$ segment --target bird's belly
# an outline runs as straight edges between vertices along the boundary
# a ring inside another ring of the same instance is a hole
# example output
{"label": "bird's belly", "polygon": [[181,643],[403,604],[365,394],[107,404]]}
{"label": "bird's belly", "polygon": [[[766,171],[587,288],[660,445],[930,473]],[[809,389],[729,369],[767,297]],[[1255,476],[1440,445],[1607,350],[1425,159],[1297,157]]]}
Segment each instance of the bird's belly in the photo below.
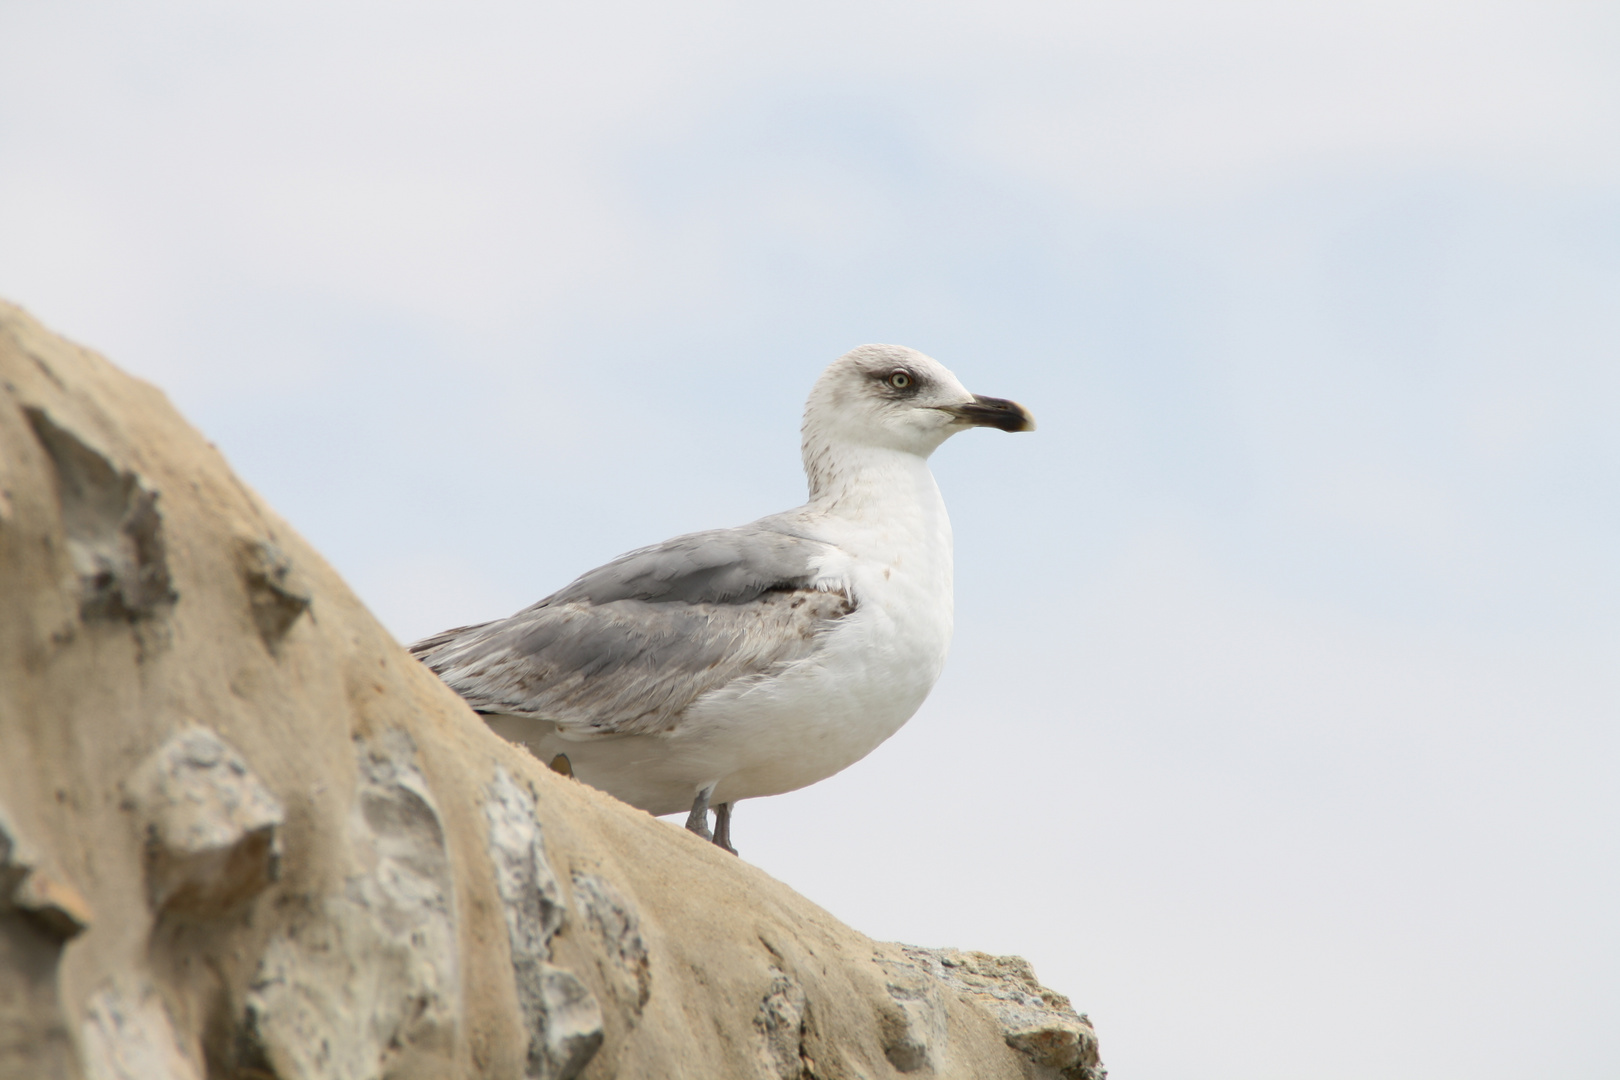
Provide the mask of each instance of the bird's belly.
{"label": "bird's belly", "polygon": [[684,724],[694,742],[712,745],[718,783],[713,799],[723,801],[779,794],[809,785],[837,773],[862,758],[895,733],[919,709],[941,672],[949,639],[948,613],[940,625],[897,622],[890,612],[876,606],[860,609],[828,634],[822,651],[775,678],[727,688],[695,703]]}

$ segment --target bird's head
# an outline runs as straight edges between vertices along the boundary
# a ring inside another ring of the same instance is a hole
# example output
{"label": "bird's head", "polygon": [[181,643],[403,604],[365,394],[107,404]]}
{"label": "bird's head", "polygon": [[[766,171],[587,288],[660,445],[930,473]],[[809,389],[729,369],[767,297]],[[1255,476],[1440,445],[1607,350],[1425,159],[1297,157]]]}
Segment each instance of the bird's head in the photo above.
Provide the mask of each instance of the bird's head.
{"label": "bird's head", "polygon": [[820,376],[809,396],[804,414],[803,437],[806,462],[836,446],[898,450],[926,458],[951,435],[972,427],[994,427],[1008,432],[1034,431],[1035,421],[1027,409],[1013,401],[971,394],[949,370],[935,360],[915,350],[895,345],[863,345],[838,358]]}

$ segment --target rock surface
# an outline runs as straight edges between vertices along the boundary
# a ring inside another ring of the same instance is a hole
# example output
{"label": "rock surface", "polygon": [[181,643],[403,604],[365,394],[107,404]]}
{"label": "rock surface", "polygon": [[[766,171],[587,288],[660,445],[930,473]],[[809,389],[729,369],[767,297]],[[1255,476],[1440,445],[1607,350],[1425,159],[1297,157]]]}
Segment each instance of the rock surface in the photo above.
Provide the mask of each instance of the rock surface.
{"label": "rock surface", "polygon": [[497,736],[391,639],[312,549],[256,497],[157,391],[46,331],[20,310],[0,303],[0,1080],[398,1080],[463,1077],[832,1080],[910,1076],[1099,1080],[1093,1029],[1017,959],[874,943],[740,859],[549,770]]}

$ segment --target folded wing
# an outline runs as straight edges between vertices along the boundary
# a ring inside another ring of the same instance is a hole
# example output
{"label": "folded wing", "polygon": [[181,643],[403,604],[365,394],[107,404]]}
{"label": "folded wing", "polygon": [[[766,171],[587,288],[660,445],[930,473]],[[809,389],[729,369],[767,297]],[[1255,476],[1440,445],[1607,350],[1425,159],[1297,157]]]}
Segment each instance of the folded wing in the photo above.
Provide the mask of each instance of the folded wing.
{"label": "folded wing", "polygon": [[829,546],[759,525],[692,534],[630,553],[594,571],[508,619],[443,632],[411,645],[411,651],[479,711],[554,721],[566,738],[657,732],[673,726],[695,699],[741,679],[758,679],[815,655],[822,635],[856,606],[849,594],[817,587],[817,567]]}

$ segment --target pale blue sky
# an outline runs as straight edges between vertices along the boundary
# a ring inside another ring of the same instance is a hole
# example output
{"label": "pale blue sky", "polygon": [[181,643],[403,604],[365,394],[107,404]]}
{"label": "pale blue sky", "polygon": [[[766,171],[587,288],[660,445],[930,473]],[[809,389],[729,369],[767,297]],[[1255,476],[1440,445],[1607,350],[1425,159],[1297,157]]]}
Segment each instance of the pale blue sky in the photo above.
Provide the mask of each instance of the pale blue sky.
{"label": "pale blue sky", "polygon": [[1098,1022],[1106,1061],[1121,1079],[1285,1080],[1612,1077],[1620,1070],[1620,837],[1620,21],[1607,4],[1247,3],[659,5],[47,3],[18,0],[0,11],[0,293],[162,387],[294,525],[318,545],[401,639],[515,610],[620,551],[687,530],[741,522],[800,501],[797,414],[819,368],[859,342],[899,342],[931,352],[977,391],[1022,399],[1041,421],[1032,438],[970,432],[935,458],[958,534],[958,637],[946,677],[914,722],[871,758],[824,785],[739,810],[743,853],[868,934],[1021,954]]}

